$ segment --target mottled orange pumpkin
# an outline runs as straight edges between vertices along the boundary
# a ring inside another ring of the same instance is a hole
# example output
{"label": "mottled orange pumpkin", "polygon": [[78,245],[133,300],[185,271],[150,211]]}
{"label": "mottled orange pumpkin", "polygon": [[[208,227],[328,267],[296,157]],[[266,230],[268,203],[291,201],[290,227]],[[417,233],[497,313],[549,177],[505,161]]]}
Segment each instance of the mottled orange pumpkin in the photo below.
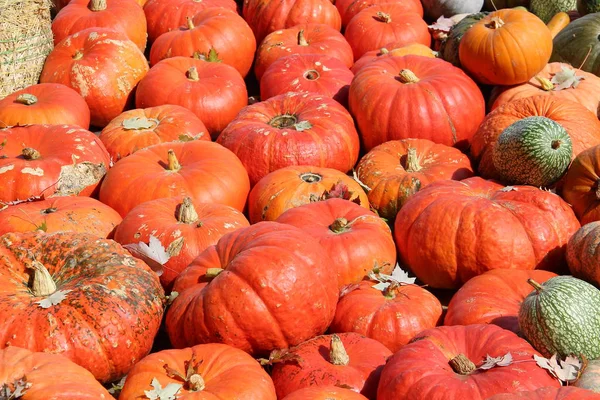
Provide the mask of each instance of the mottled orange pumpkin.
{"label": "mottled orange pumpkin", "polygon": [[573,208],[582,225],[595,221],[600,221],[600,145],[597,145],[581,152],[574,160],[568,170],[562,186],[562,196]]}
{"label": "mottled orange pumpkin", "polygon": [[598,286],[600,285],[600,273],[598,252],[599,248],[600,221],[594,221],[584,225],[570,238],[567,248],[567,260],[571,274],[576,277],[584,280]]}

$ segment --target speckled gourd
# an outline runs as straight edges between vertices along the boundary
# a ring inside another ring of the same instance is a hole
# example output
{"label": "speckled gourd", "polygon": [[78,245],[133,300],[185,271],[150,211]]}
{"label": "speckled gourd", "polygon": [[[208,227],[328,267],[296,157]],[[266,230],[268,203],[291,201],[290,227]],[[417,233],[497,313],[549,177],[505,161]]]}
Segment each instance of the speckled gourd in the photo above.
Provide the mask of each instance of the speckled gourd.
{"label": "speckled gourd", "polygon": [[[584,71],[600,76],[600,13],[592,13],[577,19],[568,24],[564,29],[559,32],[553,40],[553,51],[550,62],[561,62],[569,64]],[[600,5],[600,0],[598,0],[598,4]]]}
{"label": "speckled gourd", "polygon": [[548,23],[555,14],[559,12],[567,12],[576,9],[577,5],[577,0],[531,0],[530,5],[530,11],[539,17],[544,23]]}
{"label": "speckled gourd", "polygon": [[489,14],[488,12],[480,12],[478,13],[470,14],[464,18],[451,28],[447,39],[442,42],[439,52],[439,57],[451,63],[455,66],[460,67],[459,52],[459,46],[463,36],[474,24]]}

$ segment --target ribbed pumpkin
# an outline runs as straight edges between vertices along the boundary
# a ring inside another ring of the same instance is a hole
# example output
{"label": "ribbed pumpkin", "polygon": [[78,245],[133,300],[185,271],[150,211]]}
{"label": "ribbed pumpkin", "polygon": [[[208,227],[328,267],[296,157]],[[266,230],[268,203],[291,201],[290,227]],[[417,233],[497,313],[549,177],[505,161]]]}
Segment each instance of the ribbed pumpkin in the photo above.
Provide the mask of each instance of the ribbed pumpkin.
{"label": "ribbed pumpkin", "polygon": [[351,69],[354,74],[355,74],[366,65],[380,57],[402,56],[409,55],[417,55],[430,58],[436,58],[436,53],[429,47],[419,43],[416,43],[408,45],[397,44],[391,43],[393,44],[388,44],[380,49],[368,51],[355,62]]}
{"label": "ribbed pumpkin", "polygon": [[90,112],[86,102],[79,93],[67,86],[61,84],[47,83],[33,85],[13,93],[0,100],[0,128],[33,124],[60,124],[75,125],[88,130],[90,123]]}
{"label": "ribbed pumpkin", "polygon": [[555,194],[530,186],[504,187],[500,184],[477,177],[458,181],[451,180],[434,182],[416,194],[402,207],[395,221],[394,235],[402,263],[411,269],[420,280],[434,288],[457,288],[470,279],[490,269],[545,269],[556,270],[565,266],[565,245],[572,234],[579,228],[579,224],[570,206]]}
{"label": "ribbed pumpkin", "polygon": [[[248,212],[250,223],[255,223],[261,221],[274,221],[284,212],[289,209],[325,198],[338,197],[343,196],[349,200],[359,202],[362,207],[369,209],[369,200],[359,183],[347,175],[335,169],[304,166],[290,166],[273,171],[260,180],[251,190],[248,200]],[[340,191],[340,184],[346,187]]]}
{"label": "ribbed pumpkin", "polygon": [[521,303],[533,290],[526,280],[531,278],[540,283],[558,275],[548,271],[538,270],[523,271],[517,270],[494,269],[472,278],[461,287],[452,298],[448,306],[443,325],[458,325],[493,324],[519,334],[518,316]]}
{"label": "ribbed pumpkin", "polygon": [[573,276],[591,283],[600,287],[600,272],[598,254],[598,246],[600,242],[598,238],[600,231],[600,221],[595,221],[583,225],[570,239],[567,246],[567,261],[569,266],[569,270]]}
{"label": "ribbed pumpkin", "polygon": [[550,61],[570,64],[579,68],[582,70],[596,75],[600,75],[600,47],[598,37],[600,34],[600,13],[592,13],[584,16],[572,22],[555,37],[553,43],[554,44],[553,53]]}
{"label": "ribbed pumpkin", "polygon": [[473,171],[468,157],[455,148],[435,143],[425,139],[405,139],[389,141],[376,146],[361,159],[356,168],[357,179],[368,189],[369,202],[380,216],[389,220],[393,220],[402,206],[412,195],[433,182],[439,180],[451,179],[460,180],[473,176]]}
{"label": "ribbed pumpkin", "polygon": [[273,97],[265,101],[251,105],[243,109],[218,137],[217,142],[232,151],[241,161],[248,173],[252,186],[269,173],[278,169],[292,165],[307,165],[337,169],[344,173],[350,171],[358,159],[359,147],[359,140],[352,117],[344,107],[332,99],[315,93],[300,94],[292,92]]}
{"label": "ribbed pumpkin", "polygon": [[[342,23],[345,28],[354,16],[364,9],[374,5],[378,5],[391,2],[388,0],[336,0],[335,4],[342,18]],[[419,14],[422,18],[424,11],[420,0],[401,0],[406,12],[414,12]]]}
{"label": "ribbed pumpkin", "polygon": [[[552,1],[542,0],[531,0],[530,3],[529,10],[534,14],[540,18],[544,23],[548,23],[554,15],[560,12],[567,12],[576,9],[577,4],[577,0],[556,0]],[[571,45],[575,45],[572,42]]]}
{"label": "ribbed pumpkin", "polygon": [[156,274],[144,263],[131,257],[127,251],[113,241],[82,233],[9,233],[0,237],[0,314],[4,320],[0,327],[0,347],[17,346],[31,350],[62,354],[87,369],[101,382],[109,382],[120,378],[128,372],[134,364],[149,352],[161,322],[164,304],[164,294]]}
{"label": "ribbed pumpkin", "polygon": [[310,386],[293,392],[286,396],[283,400],[304,400],[308,399],[315,400],[366,400],[367,398],[360,394],[350,389],[342,388],[335,386]]}
{"label": "ribbed pumpkin", "polygon": [[[87,400],[110,399],[111,395],[94,377],[89,371],[73,362],[60,354],[52,354],[41,352],[34,352],[15,346],[10,346],[0,351],[0,385],[4,396],[7,392],[5,388],[8,388],[8,393],[14,394],[20,386],[22,395],[17,397],[26,400],[46,400],[50,399],[73,400]],[[57,370],[61,374],[60,379],[56,379]],[[13,399],[8,395],[5,399]]]}
{"label": "ribbed pumpkin", "polygon": [[[511,332],[494,325],[471,325],[465,326],[439,327],[421,332],[408,344],[393,355],[383,369],[378,390],[378,400],[394,400],[398,399],[427,400],[441,397],[445,400],[485,400],[498,393],[511,393],[547,387],[561,387],[559,382],[533,361],[533,355],[539,355],[528,342]],[[501,357],[510,352],[512,356],[512,364],[504,367],[496,367],[485,370],[475,370],[485,361],[486,356]]]}
{"label": "ribbed pumpkin", "polygon": [[483,0],[423,0],[423,4],[425,11],[425,15],[432,20],[438,19],[441,15],[448,18],[458,14],[469,14],[479,12],[483,5]]}
{"label": "ribbed pumpkin", "polygon": [[[496,85],[512,85],[525,83],[541,71],[546,65],[552,53],[552,37],[549,30],[541,20],[527,11],[515,9],[503,9],[489,14],[476,23],[466,31],[460,42],[459,51],[459,56],[462,67],[480,83]],[[506,50],[499,53],[497,48],[502,48]]]}
{"label": "ribbed pumpkin", "polygon": [[[215,342],[229,344],[256,356],[267,356],[272,350],[291,347],[322,333],[327,329],[333,317],[338,297],[337,279],[335,270],[331,268],[331,260],[315,240],[298,228],[274,222],[260,222],[249,227],[240,229],[222,237],[216,245],[205,250],[175,281],[174,290],[179,293],[167,311],[166,328],[173,346],[179,348],[196,344]],[[199,282],[205,275],[218,275],[207,284]]]}
{"label": "ribbed pumpkin", "polygon": [[358,72],[350,86],[349,99],[349,108],[357,123],[364,148],[366,152],[385,141],[409,138],[427,139],[437,143],[465,148],[485,115],[485,105],[483,96],[475,83],[459,69],[442,60],[409,55],[402,57],[380,58],[367,65]]}
{"label": "ribbed pumpkin", "polygon": [[562,188],[562,196],[572,206],[582,225],[595,221],[600,221],[600,144],[582,152],[575,158],[566,174]]}
{"label": "ribbed pumpkin", "polygon": [[476,13],[468,15],[453,26],[448,34],[446,39],[442,41],[439,51],[439,57],[451,63],[455,66],[460,67],[459,49],[460,43],[466,31],[479,21],[488,15],[490,13],[484,12]]}
{"label": "ribbed pumpkin", "polygon": [[216,52],[219,60],[233,67],[243,76],[247,75],[252,65],[256,48],[256,41],[252,31],[246,22],[234,11],[224,8],[211,7],[203,10],[193,16],[188,18],[186,24],[176,29],[162,35],[154,41],[150,54],[150,65],[154,65],[162,59],[179,56],[191,57],[196,55],[210,57],[211,51]]}
{"label": "ribbed pumpkin", "polygon": [[563,387],[559,388],[551,387],[545,387],[532,391],[528,391],[509,394],[499,394],[491,397],[487,400],[569,400],[596,400],[600,398],[599,395],[590,391],[575,387]]}

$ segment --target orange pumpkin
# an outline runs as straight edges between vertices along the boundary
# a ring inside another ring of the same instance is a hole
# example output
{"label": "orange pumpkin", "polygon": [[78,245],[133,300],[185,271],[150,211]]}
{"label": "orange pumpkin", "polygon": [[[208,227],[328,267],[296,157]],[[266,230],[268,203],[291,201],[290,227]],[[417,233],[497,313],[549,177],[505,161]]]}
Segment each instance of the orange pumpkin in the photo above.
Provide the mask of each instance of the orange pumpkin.
{"label": "orange pumpkin", "polygon": [[356,74],[366,65],[372,61],[380,57],[402,56],[411,55],[417,55],[430,58],[436,58],[436,53],[429,47],[419,43],[415,43],[408,45],[390,43],[380,49],[368,51],[355,62],[351,69],[354,74]]}
{"label": "orange pumpkin", "polygon": [[[342,18],[342,23],[345,28],[355,15],[366,8],[384,3],[390,3],[390,0],[336,0],[335,4]],[[398,2],[403,4],[403,6],[406,12],[414,12],[423,17],[424,11],[422,4],[420,0],[403,0]]]}
{"label": "orange pumpkin", "polygon": [[595,221],[600,221],[600,144],[582,152],[575,158],[567,172],[562,189],[562,196],[573,208],[582,225]]}
{"label": "orange pumpkin", "polygon": [[366,397],[350,389],[342,388],[335,386],[310,386],[295,391],[284,397],[283,400],[308,400],[306,399],[315,400],[367,400]]}

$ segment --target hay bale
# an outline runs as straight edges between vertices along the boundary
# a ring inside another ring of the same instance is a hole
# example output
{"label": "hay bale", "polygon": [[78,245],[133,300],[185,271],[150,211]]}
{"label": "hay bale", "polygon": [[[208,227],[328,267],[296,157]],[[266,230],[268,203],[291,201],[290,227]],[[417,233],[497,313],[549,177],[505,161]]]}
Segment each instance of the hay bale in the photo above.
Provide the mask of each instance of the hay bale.
{"label": "hay bale", "polygon": [[9,94],[38,82],[46,58],[53,48],[53,36],[51,28],[51,22],[50,9],[52,5],[51,0],[0,0],[0,100]]}

